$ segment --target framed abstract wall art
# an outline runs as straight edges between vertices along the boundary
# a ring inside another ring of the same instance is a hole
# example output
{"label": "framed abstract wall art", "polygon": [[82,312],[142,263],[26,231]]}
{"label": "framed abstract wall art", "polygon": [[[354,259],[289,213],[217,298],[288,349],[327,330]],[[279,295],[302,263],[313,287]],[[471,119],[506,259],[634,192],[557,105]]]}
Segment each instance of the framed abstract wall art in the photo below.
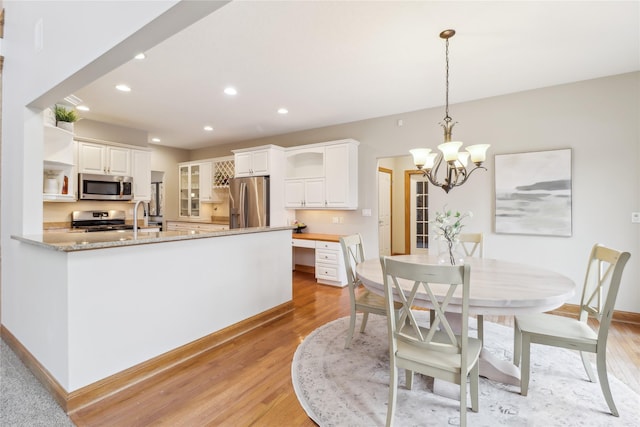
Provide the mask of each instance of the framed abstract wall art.
{"label": "framed abstract wall art", "polygon": [[534,152],[495,155],[495,233],[559,236],[567,237],[572,235],[572,172],[571,149]]}

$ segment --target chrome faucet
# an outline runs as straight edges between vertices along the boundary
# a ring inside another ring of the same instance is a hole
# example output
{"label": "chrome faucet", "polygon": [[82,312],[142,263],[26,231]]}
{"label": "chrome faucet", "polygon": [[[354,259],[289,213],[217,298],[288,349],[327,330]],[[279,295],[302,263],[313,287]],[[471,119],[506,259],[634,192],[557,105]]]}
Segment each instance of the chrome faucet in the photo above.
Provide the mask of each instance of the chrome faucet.
{"label": "chrome faucet", "polygon": [[141,200],[137,200],[134,206],[133,213],[133,236],[136,240],[138,229],[138,208],[141,203],[143,206],[143,225],[148,225],[147,205],[146,201]]}

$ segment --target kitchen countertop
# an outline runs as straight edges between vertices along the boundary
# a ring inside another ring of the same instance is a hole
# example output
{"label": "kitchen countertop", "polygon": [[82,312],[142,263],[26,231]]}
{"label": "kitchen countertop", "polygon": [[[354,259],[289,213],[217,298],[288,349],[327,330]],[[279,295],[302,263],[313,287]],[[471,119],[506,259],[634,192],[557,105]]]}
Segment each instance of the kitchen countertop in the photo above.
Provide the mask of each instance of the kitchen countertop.
{"label": "kitchen countertop", "polygon": [[324,234],[316,233],[292,233],[292,237],[296,239],[321,241],[332,242],[339,243],[339,239],[343,235]]}
{"label": "kitchen countertop", "polygon": [[201,231],[188,231],[138,232],[135,238],[133,231],[116,231],[85,233],[81,232],[48,232],[37,235],[26,235],[22,236],[12,235],[10,238],[26,243],[58,251],[67,252],[83,251],[87,250],[128,246],[205,238],[210,238],[284,230],[292,230],[292,226],[284,226],[280,227],[259,227],[207,232]]}
{"label": "kitchen countertop", "polygon": [[221,217],[212,216],[210,220],[202,219],[188,219],[184,218],[180,219],[166,219],[167,222],[182,222],[195,223],[208,224],[212,224],[229,225],[229,217],[225,217],[219,216]]}

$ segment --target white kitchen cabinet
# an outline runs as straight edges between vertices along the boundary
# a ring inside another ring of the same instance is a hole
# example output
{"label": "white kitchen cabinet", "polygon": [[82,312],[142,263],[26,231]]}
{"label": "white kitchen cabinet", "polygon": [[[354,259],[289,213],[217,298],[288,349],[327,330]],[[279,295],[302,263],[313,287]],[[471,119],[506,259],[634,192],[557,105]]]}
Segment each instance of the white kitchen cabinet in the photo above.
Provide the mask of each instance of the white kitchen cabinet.
{"label": "white kitchen cabinet", "polygon": [[308,209],[325,208],[325,182],[324,178],[309,178],[307,179],[289,179],[285,180],[285,207],[289,208],[298,209],[304,208]]}
{"label": "white kitchen cabinet", "polygon": [[313,147],[287,150],[285,157],[285,167],[286,171],[285,184],[285,207],[296,209],[313,209],[325,207],[325,181],[324,177],[325,171],[325,150],[324,146],[315,146]]}
{"label": "white kitchen cabinet", "polygon": [[138,150],[136,149],[131,151],[132,174],[133,180],[133,200],[138,201],[136,200],[151,201],[151,152],[148,150]]}
{"label": "white kitchen cabinet", "polygon": [[212,202],[212,191],[211,162],[191,162],[179,164],[179,216],[187,218],[199,218],[201,214],[201,202]]}
{"label": "white kitchen cabinet", "polygon": [[300,146],[287,150],[286,161],[285,207],[295,209],[358,209],[358,141],[347,139],[336,141]]}
{"label": "white kitchen cabinet", "polygon": [[131,176],[131,149],[123,147],[107,145],[93,142],[81,141],[78,145],[78,169],[80,173],[88,173],[110,175],[114,175]]}
{"label": "white kitchen cabinet", "polygon": [[346,269],[345,269],[341,246],[339,243],[322,241],[316,241],[315,252],[315,275],[318,283],[321,283],[336,286],[343,287],[347,284]]}
{"label": "white kitchen cabinet", "polygon": [[234,149],[235,171],[235,177],[258,176],[265,176],[270,174],[270,165],[271,149],[259,149],[250,151],[238,152]]}

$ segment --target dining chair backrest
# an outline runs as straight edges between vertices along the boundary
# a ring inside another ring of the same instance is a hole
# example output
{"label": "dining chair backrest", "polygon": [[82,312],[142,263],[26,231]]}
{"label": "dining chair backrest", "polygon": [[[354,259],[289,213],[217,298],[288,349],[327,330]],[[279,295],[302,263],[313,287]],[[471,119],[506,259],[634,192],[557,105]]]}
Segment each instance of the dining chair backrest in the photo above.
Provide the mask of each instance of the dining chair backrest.
{"label": "dining chair backrest", "polygon": [[[470,266],[429,265],[405,262],[387,257],[382,257],[381,262],[383,270],[384,282],[388,313],[394,300],[400,301],[403,306],[398,320],[392,315],[388,315],[389,334],[394,338],[391,342],[391,346],[397,346],[396,340],[401,340],[425,349],[447,353],[456,353],[462,355],[462,366],[466,366],[466,351],[468,336],[468,321],[462,321],[460,335],[456,336],[445,314],[448,306],[457,290],[461,287],[461,292],[456,293],[456,298],[462,297],[462,301],[456,301],[456,305],[461,304],[462,319],[468,319]],[[411,310],[416,295],[419,291],[425,293],[429,298],[433,306],[434,318],[428,329],[420,326],[415,316],[416,312]],[[434,292],[434,288],[443,289],[447,289],[445,296],[439,300],[435,297],[435,293],[442,294],[442,291]]]}
{"label": "dining chair backrest", "polygon": [[355,234],[351,235],[340,237],[340,242],[342,249],[349,288],[353,298],[353,294],[359,283],[355,270],[357,264],[363,262],[365,258],[362,238],[360,234]]}
{"label": "dining chair backrest", "polygon": [[[587,322],[589,317],[595,317],[599,322],[598,339],[606,341],[609,326],[611,321],[624,267],[631,255],[627,252],[622,252],[596,244],[592,249],[589,260],[581,299],[579,321]],[[602,296],[606,291],[606,296]]]}
{"label": "dining chair backrest", "polygon": [[483,233],[464,233],[458,235],[458,239],[463,250],[466,256],[472,257],[476,256],[483,259]]}

